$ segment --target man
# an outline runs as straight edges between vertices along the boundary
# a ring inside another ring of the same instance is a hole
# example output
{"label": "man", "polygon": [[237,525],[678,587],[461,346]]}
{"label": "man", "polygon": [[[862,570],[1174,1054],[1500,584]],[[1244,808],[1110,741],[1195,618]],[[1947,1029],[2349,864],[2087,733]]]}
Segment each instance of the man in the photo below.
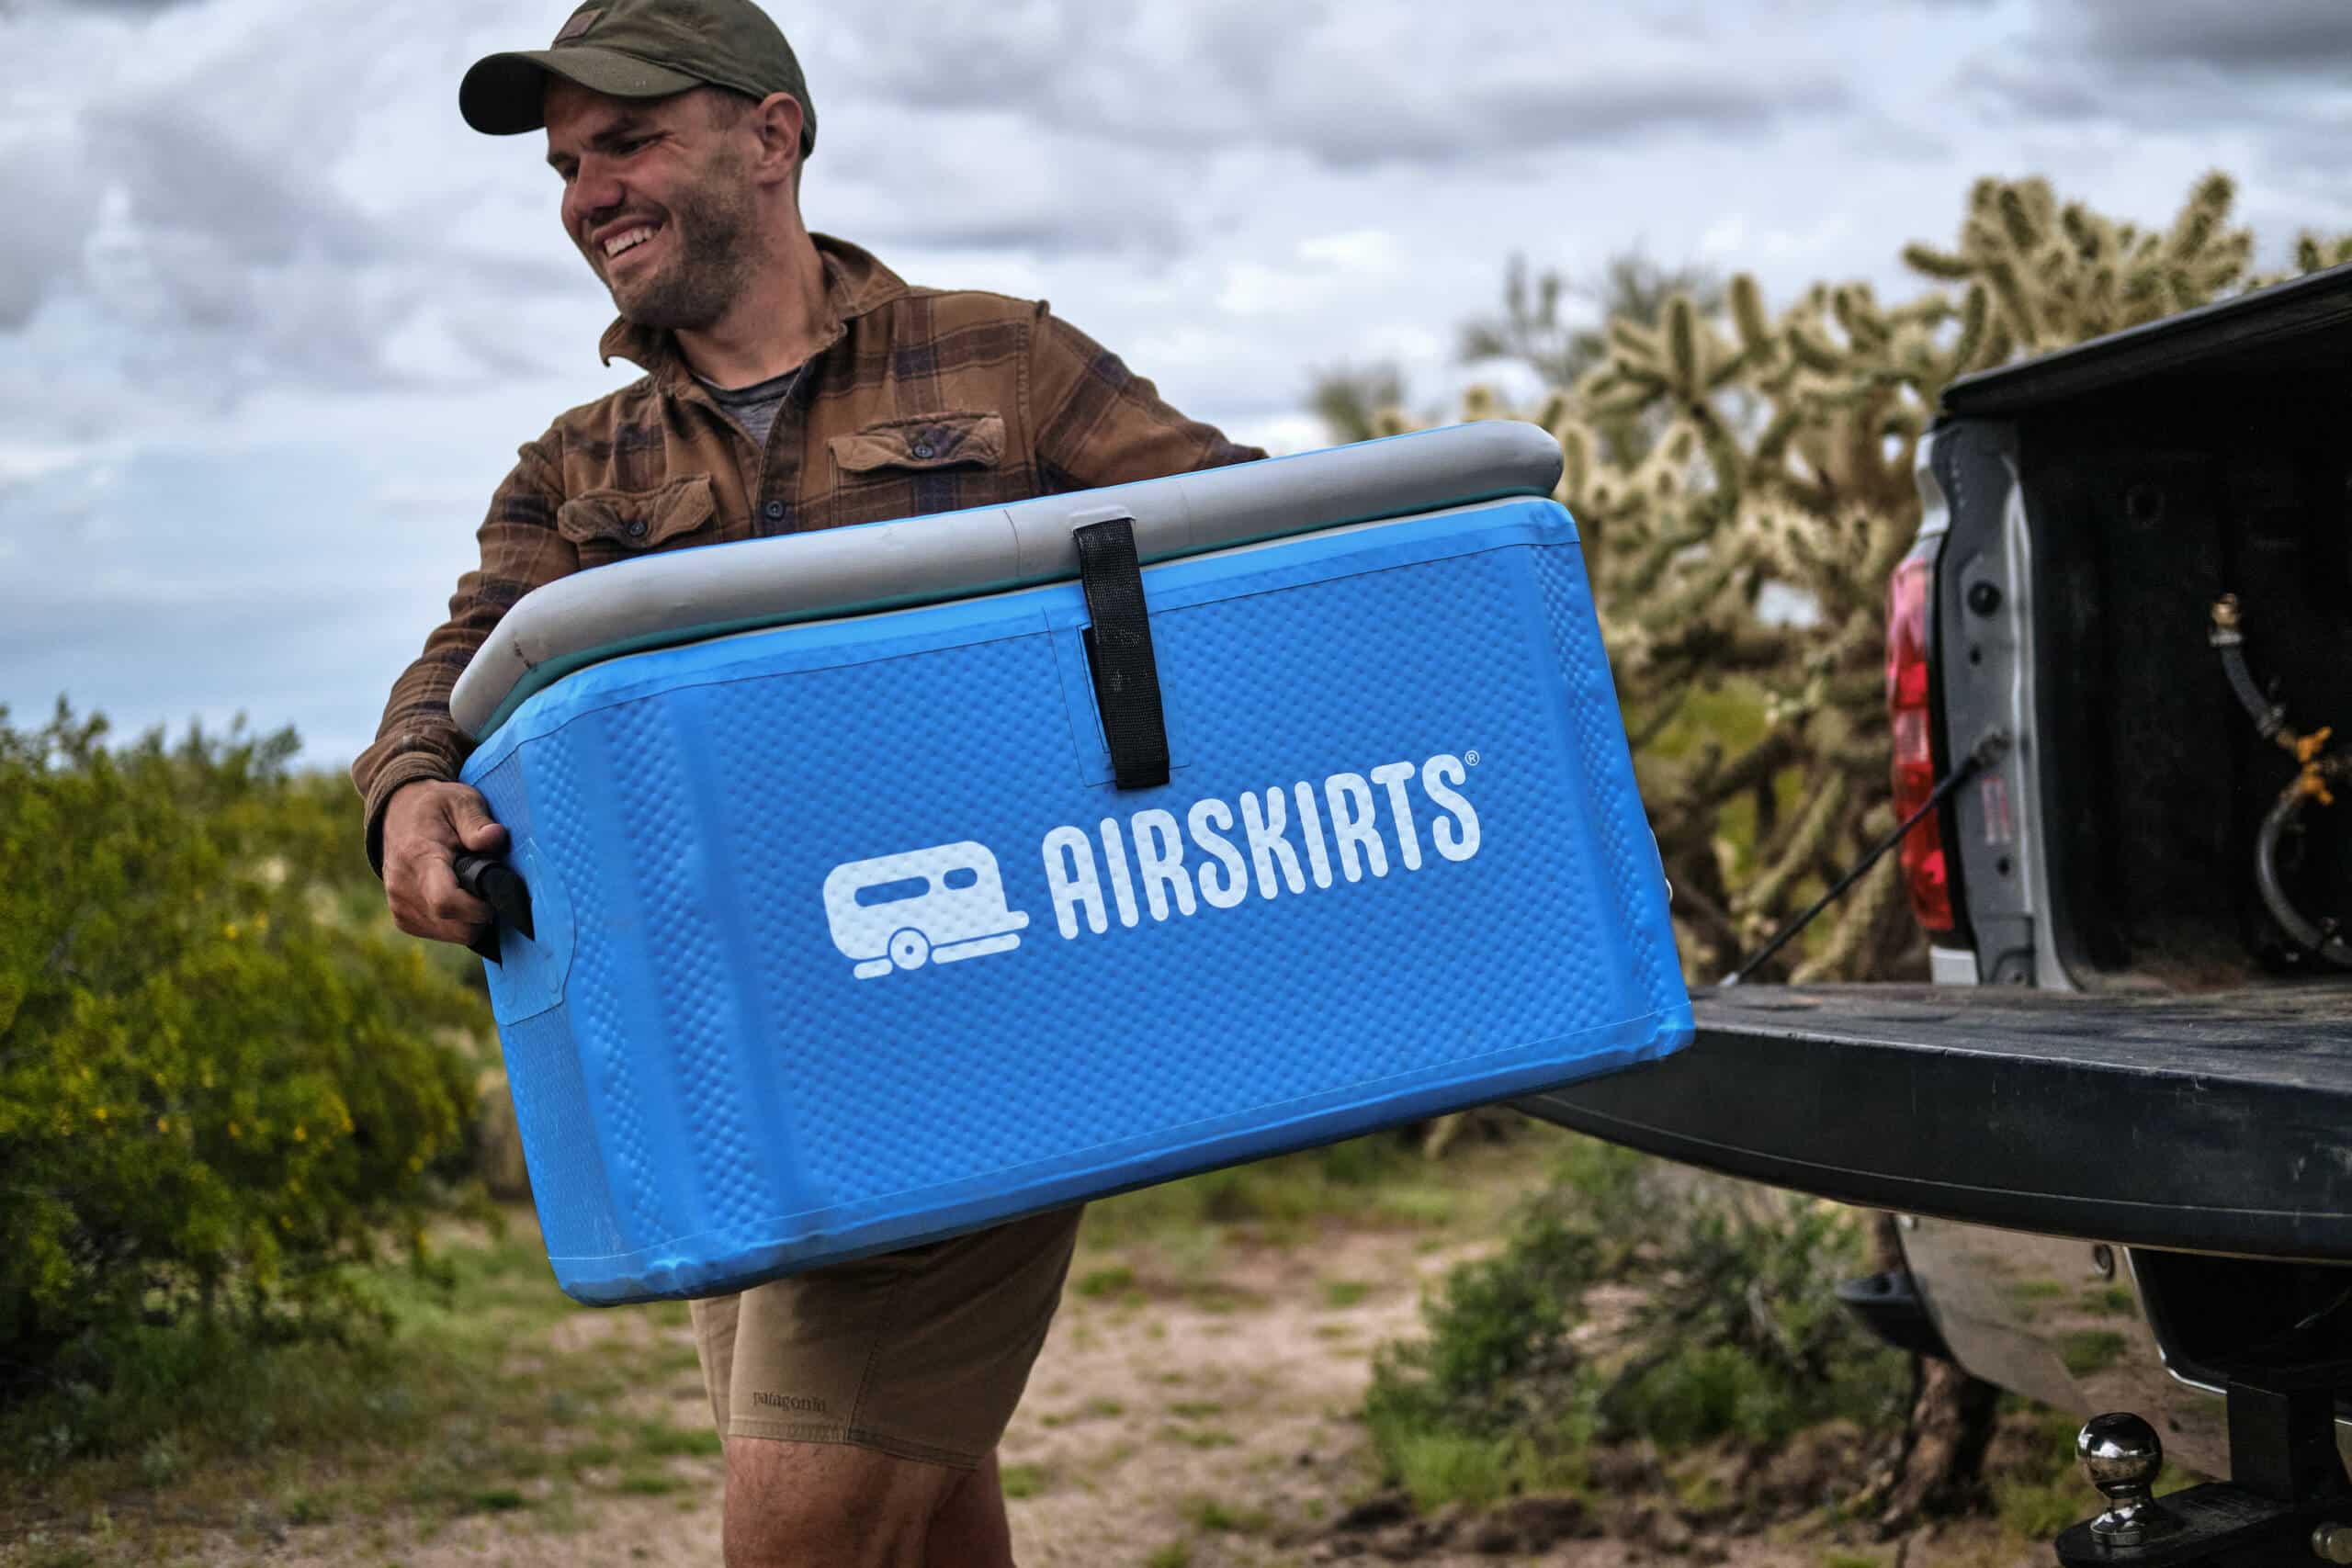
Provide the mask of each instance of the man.
{"label": "man", "polygon": [[[620,310],[600,346],[643,367],[644,379],[559,418],[498,488],[480,533],[481,566],[460,579],[447,618],[394,686],[377,740],[355,763],[370,849],[401,929],[425,938],[465,942],[491,918],[454,880],[455,851],[500,852],[507,840],[477,793],[453,782],[467,745],[447,716],[452,682],[506,609],[530,589],[572,570],[667,549],[1011,501],[1263,457],[1172,411],[1116,359],[1034,301],[909,287],[861,249],[805,230],[797,192],[817,125],[799,64],[774,23],[747,0],[594,0],[570,16],[548,50],[490,55],[466,73],[459,106],[469,124],[491,135],[545,130],[564,227]],[[729,1564],[998,1564],[1012,1561],[994,1453],[1058,1300],[1079,1216],[1069,1210],[694,1304],[698,1347],[727,1454],[726,1549]]]}

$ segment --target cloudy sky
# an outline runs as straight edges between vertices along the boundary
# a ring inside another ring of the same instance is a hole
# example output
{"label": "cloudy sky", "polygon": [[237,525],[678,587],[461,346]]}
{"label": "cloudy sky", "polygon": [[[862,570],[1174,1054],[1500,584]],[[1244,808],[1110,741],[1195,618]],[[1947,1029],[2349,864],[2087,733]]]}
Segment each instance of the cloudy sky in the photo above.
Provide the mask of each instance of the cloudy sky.
{"label": "cloudy sky", "polygon": [[[1390,358],[1431,405],[1482,372],[1453,361],[1455,323],[1492,303],[1510,253],[1581,275],[1634,243],[1664,260],[1755,270],[1776,302],[1819,276],[1870,278],[1891,299],[1912,291],[1894,257],[1905,239],[1950,240],[1971,177],[2041,172],[2104,210],[2160,223],[2206,167],[2234,172],[2267,262],[2303,227],[2352,230],[2352,0],[919,0],[834,6],[770,0],[806,64],[823,131],[803,193],[811,226],[865,243],[912,280],[1040,296],[1153,378],[1178,406],[1279,450],[1318,444],[1301,406],[1313,367]],[[456,82],[481,52],[544,44],[570,8],[556,0],[0,0],[0,162],[9,238],[0,249],[0,704],[35,719],[62,693],[130,728],[197,718],[299,726],[312,761],[343,762],[371,736],[385,689],[440,614],[491,488],[553,414],[635,376],[594,355],[610,304],[560,232],[538,138],[479,138],[456,115]]]}

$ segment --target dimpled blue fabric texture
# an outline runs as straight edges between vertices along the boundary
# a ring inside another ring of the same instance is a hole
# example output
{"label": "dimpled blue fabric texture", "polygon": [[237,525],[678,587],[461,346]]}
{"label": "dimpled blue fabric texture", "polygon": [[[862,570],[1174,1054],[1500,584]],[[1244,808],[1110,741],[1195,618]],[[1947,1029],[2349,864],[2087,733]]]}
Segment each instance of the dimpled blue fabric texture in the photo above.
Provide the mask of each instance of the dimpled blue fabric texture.
{"label": "dimpled blue fabric texture", "polygon": [[1114,790],[1083,650],[1084,599],[1077,583],[712,639],[593,664],[535,694],[468,761],[533,890],[536,938],[505,928],[490,982],[547,1244],[561,1286],[594,1303],[712,1293],[1051,1207],[1568,1082],[1675,1051],[1691,1033],[1655,844],[1643,814],[1572,525],[1555,503],[1513,499],[1152,566],[1144,574],[1174,768],[1165,787]]}

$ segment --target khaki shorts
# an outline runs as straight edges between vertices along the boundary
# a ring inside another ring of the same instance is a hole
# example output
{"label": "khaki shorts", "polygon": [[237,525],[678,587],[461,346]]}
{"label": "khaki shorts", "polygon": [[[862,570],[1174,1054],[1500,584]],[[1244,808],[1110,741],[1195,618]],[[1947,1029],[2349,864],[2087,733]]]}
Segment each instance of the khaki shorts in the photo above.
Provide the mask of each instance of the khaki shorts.
{"label": "khaki shorts", "polygon": [[976,1467],[995,1448],[1022,1395],[1059,1300],[1082,1210],[1073,1206],[910,1249],[814,1269],[744,1292],[690,1303],[706,1383],[721,1436],[849,1444],[901,1458],[965,1469]]}

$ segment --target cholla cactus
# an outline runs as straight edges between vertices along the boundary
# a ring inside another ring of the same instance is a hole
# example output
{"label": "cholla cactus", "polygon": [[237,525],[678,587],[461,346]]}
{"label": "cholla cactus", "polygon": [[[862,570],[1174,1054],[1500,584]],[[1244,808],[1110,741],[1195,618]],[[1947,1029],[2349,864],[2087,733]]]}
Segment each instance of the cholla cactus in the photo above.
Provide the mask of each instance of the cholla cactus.
{"label": "cholla cactus", "polygon": [[[2077,202],[2059,206],[2045,180],[1979,180],[1973,189],[1958,250],[1947,253],[1917,243],[1904,249],[1905,262],[1931,277],[1980,285],[1990,291],[1994,318],[1988,349],[2037,353],[2156,319],[2203,303],[2242,283],[2253,243],[2249,231],[2226,228],[2235,186],[2217,171],[2200,178],[2170,230],[2158,233],[2101,218]],[[1998,364],[2007,353],[1992,353],[1987,362]]]}
{"label": "cholla cactus", "polygon": [[[1866,284],[1816,285],[1775,317],[1752,276],[1736,276],[1720,312],[1672,297],[1651,325],[1620,317],[1605,323],[1605,357],[1532,413],[1560,439],[1566,465],[1560,497],[1578,518],[1648,807],[1676,892],[1675,918],[1693,979],[1721,975],[1893,826],[1883,688],[1884,587],[1920,523],[1913,457],[1943,388],[1958,375],[2165,315],[2245,286],[2251,235],[2229,225],[2233,183],[2214,173],[2200,179],[2170,228],[2149,233],[2057,199],[2044,180],[1977,182],[1954,250],[1913,244],[1903,254],[1931,284],[1909,302],[1883,306]],[[1794,978],[1883,976],[1911,962],[1917,942],[1892,857],[1853,892],[1792,964]],[[2296,254],[2301,268],[2352,258],[2352,242],[2305,237]],[[1501,412],[1480,391],[1465,412],[1477,418]]]}

